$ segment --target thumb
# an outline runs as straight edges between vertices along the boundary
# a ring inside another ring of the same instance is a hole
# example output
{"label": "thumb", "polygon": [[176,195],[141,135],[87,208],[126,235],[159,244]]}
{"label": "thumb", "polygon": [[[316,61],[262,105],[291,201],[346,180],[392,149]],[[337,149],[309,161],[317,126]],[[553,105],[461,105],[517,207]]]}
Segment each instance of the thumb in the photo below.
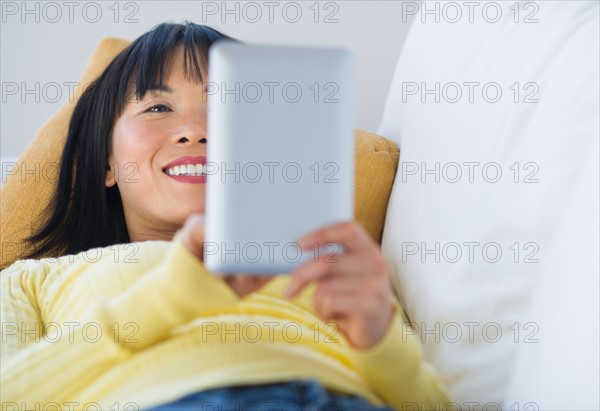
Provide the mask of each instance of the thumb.
{"label": "thumb", "polygon": [[182,237],[184,243],[193,255],[195,255],[203,263],[204,235],[204,214],[198,213],[194,213],[187,218],[182,229]]}

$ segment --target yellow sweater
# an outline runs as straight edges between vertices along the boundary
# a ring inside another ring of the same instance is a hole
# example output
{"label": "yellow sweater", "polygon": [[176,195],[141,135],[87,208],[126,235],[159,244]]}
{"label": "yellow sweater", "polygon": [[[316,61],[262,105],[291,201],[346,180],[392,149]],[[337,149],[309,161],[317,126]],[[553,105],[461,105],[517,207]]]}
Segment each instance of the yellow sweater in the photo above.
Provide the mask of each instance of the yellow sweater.
{"label": "yellow sweater", "polygon": [[441,408],[449,401],[435,372],[423,359],[420,342],[410,333],[401,308],[396,303],[394,319],[382,340],[367,350],[354,350],[339,330],[319,319],[311,305],[316,285],[312,283],[296,297],[288,301],[283,295],[290,276],[284,275],[271,280],[257,291],[240,299],[224,282],[214,278],[184,245],[179,231],[172,242],[150,241],[100,248],[50,261],[21,260],[1,272],[1,409],[113,409],[140,409],[170,402],[196,391],[231,385],[289,381],[295,379],[314,378],[333,391],[360,395],[376,405],[387,404],[397,409],[410,405],[430,409]]}

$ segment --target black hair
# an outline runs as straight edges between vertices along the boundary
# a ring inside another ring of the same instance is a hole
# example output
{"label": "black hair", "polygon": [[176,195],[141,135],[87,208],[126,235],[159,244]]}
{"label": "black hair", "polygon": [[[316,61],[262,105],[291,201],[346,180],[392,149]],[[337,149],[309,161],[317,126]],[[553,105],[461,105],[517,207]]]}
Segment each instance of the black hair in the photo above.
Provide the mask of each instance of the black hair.
{"label": "black hair", "polygon": [[207,69],[208,49],[215,42],[222,39],[235,40],[209,27],[186,21],[182,24],[168,23],[160,24],[138,38],[116,56],[100,76],[85,89],[76,105],[70,122],[65,145],[62,154],[57,184],[51,202],[46,210],[46,220],[40,228],[26,240],[34,245],[34,250],[27,258],[74,254],[94,248],[130,242],[118,186],[107,188],[105,182],[114,124],[125,108],[128,98],[135,96],[140,100],[153,85],[162,86],[175,50],[179,45],[184,47],[184,74],[198,83],[203,81],[203,69]]}

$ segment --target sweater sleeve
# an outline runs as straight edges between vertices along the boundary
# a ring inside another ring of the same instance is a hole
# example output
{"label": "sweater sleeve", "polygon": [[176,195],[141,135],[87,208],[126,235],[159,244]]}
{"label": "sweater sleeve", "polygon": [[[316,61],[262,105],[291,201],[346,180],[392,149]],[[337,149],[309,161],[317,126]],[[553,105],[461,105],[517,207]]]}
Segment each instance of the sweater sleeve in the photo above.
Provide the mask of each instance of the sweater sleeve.
{"label": "sweater sleeve", "polygon": [[[1,285],[1,352],[0,377],[2,409],[18,405],[19,409],[44,409],[47,404],[66,404],[104,372],[135,353],[166,338],[174,327],[190,321],[199,312],[232,303],[236,295],[223,283],[215,279],[186,248],[179,231],[168,249],[164,260],[144,274],[127,289],[113,297],[102,300],[83,313],[82,320],[73,323],[68,332],[57,335],[48,334],[39,309],[40,302],[36,301],[36,288],[31,271],[47,269],[41,264],[15,264],[3,271],[0,277]],[[113,331],[115,323],[123,325],[133,323],[136,328],[135,338],[118,337]],[[92,324],[95,332],[85,330]]]}
{"label": "sweater sleeve", "polygon": [[450,400],[440,379],[433,367],[424,361],[421,345],[404,316],[401,306],[394,300],[394,314],[391,323],[382,339],[376,345],[365,350],[352,350],[350,356],[355,366],[368,382],[372,389],[389,405],[398,410],[413,409],[445,409]]}

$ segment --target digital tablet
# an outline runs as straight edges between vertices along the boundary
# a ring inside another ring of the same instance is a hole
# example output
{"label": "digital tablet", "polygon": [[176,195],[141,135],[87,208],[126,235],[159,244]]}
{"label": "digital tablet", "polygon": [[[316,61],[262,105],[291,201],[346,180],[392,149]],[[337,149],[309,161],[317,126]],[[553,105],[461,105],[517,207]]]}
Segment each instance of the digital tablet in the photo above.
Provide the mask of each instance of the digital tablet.
{"label": "digital tablet", "polygon": [[298,266],[325,254],[334,256],[343,249],[335,245],[321,245],[313,251],[301,251],[296,241],[307,233],[331,224],[352,219],[354,206],[353,59],[349,51],[333,48],[289,47],[270,45],[251,45],[221,40],[210,48],[209,55],[209,74],[206,86],[208,102],[205,227],[204,264],[213,273],[239,273],[272,275],[292,272]]}

